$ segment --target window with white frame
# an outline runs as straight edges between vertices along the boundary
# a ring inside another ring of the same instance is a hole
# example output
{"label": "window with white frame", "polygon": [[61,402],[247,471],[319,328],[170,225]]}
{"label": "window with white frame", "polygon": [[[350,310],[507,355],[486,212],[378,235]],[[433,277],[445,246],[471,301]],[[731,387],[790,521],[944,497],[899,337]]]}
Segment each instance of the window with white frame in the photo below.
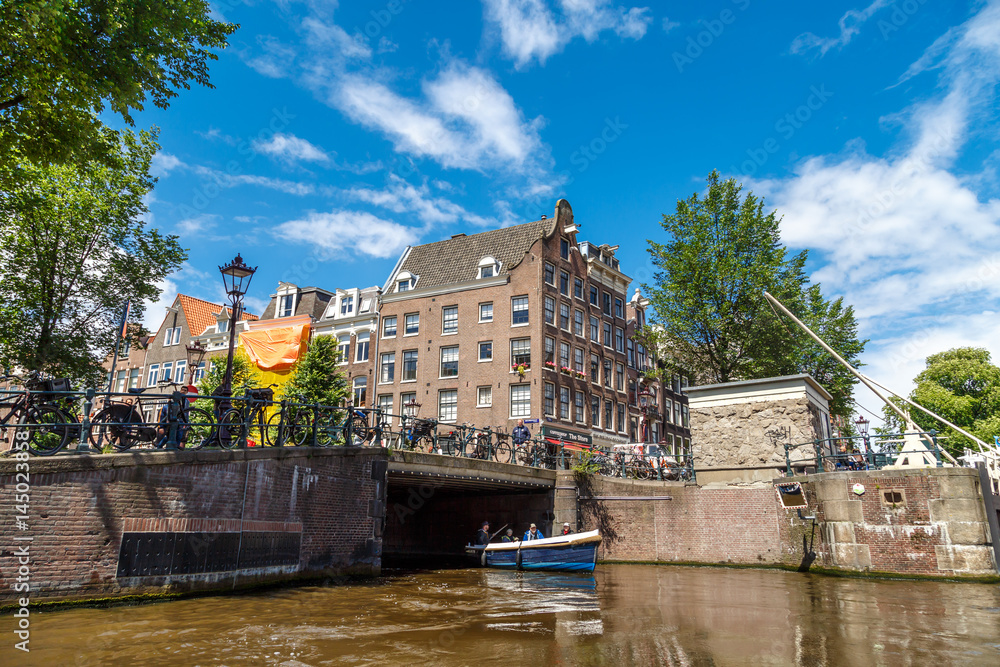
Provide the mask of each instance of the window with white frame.
{"label": "window with white frame", "polygon": [[493,302],[488,302],[479,304],[479,323],[492,322],[493,320]]}
{"label": "window with white frame", "polygon": [[489,385],[477,387],[477,407],[490,407],[492,404],[492,386]]}
{"label": "window with white frame", "polygon": [[614,406],[611,400],[605,400],[604,423],[604,428],[609,431],[614,430],[613,418],[614,416]]}
{"label": "window with white frame", "polygon": [[559,317],[560,321],[560,328],[566,331],[570,331],[570,308],[568,304],[564,303],[560,303],[560,308],[559,306],[560,313]]}
{"label": "window with white frame", "polygon": [[613,363],[611,359],[605,358],[603,363],[604,367],[604,385],[610,389],[613,385],[613,380],[612,375]]}
{"label": "window with white frame", "polygon": [[383,319],[382,335],[386,338],[391,337],[395,337],[397,332],[397,316],[388,316]]}
{"label": "window with white frame", "polygon": [[616,297],[615,300],[615,315],[617,318],[624,319],[623,299]]}
{"label": "window with white frame", "polygon": [[543,406],[544,414],[549,415],[555,415],[555,385],[552,383],[545,383],[544,387]]}
{"label": "window with white frame", "polygon": [[687,405],[682,405],[682,418],[683,422],[682,424],[684,428],[690,428],[689,419],[689,409]]}
{"label": "window with white frame", "polygon": [[405,324],[404,335],[408,336],[413,335],[417,335],[419,332],[419,313],[411,313],[405,315]]}
{"label": "window with white frame", "polygon": [[175,327],[173,328],[167,328],[164,333],[163,347],[178,345],[181,337],[181,327]]}
{"label": "window with white frame", "polygon": [[570,345],[565,342],[560,342],[559,347],[560,350],[559,361],[560,368],[570,368]]}
{"label": "window with white frame", "polygon": [[172,372],[173,362],[167,362],[162,364],[162,369],[161,382],[168,382],[172,381]]}
{"label": "window with white frame", "polygon": [[621,392],[625,390],[625,370],[624,365],[620,362],[616,362],[616,387],[617,391]]}
{"label": "window with white frame", "polygon": [[392,383],[394,380],[395,358],[395,353],[384,353],[381,355],[380,370],[380,382],[385,383]]}
{"label": "window with white frame", "polygon": [[369,356],[370,333],[362,333],[357,335],[355,361],[358,362],[363,362],[368,360]]}
{"label": "window with white frame", "polygon": [[439,421],[446,422],[454,422],[457,418],[457,390],[443,390],[439,392],[439,410],[438,408]]}
{"label": "window with white frame", "polygon": [[591,395],[591,428],[600,428],[601,404],[601,399],[595,395]]}
{"label": "window with white frame", "polygon": [[406,414],[406,406],[416,401],[416,393],[410,392],[406,393],[402,393],[400,396],[400,414]]}
{"label": "window with white frame", "polygon": [[511,363],[513,367],[523,365],[527,368],[530,367],[531,358],[530,347],[530,338],[525,338],[521,339],[511,339]]}
{"label": "window with white frame", "polygon": [[574,298],[578,299],[583,300],[584,296],[584,284],[582,279],[577,276],[574,280]]}
{"label": "window with white frame", "polygon": [[584,361],[585,357],[584,354],[584,350],[580,348],[574,348],[574,360],[573,369],[581,375],[585,373],[584,366]]}
{"label": "window with white frame", "polygon": [[569,279],[570,277],[568,273],[564,271],[560,271],[559,287],[559,291],[561,295],[568,296],[569,294]]}
{"label": "window with white frame", "polygon": [[590,340],[596,343],[599,343],[600,329],[599,319],[595,316],[590,316]]}
{"label": "window with white frame", "polygon": [[378,407],[386,417],[387,422],[391,424],[391,416],[393,413],[393,394],[380,394],[377,398],[377,405]]}
{"label": "window with white frame", "polygon": [[555,280],[554,275],[555,267],[549,263],[545,263],[544,268],[544,282],[551,285],[555,285]]}
{"label": "window with white frame", "polygon": [[441,347],[441,356],[440,377],[454,377],[458,375],[459,351],[459,346]]}
{"label": "window with white frame", "polygon": [[591,353],[591,368],[590,372],[591,380],[594,384],[599,383],[600,369],[600,359],[598,355]]}
{"label": "window with white frame", "polygon": [[480,341],[479,346],[478,361],[491,361],[493,357],[493,346],[492,341]]}
{"label": "window with white frame", "polygon": [[674,423],[678,425],[682,425],[682,419],[681,404],[675,400],[674,405]]}
{"label": "window with white frame", "polygon": [[217,331],[220,333],[224,333],[228,331],[228,327],[229,323],[228,319],[222,320],[217,321]]}
{"label": "window with white frame", "polygon": [[278,313],[278,317],[291,317],[294,313],[295,295],[293,294],[279,296]]}
{"label": "window with white frame", "polygon": [[353,383],[353,405],[356,407],[363,407],[367,406],[367,377],[364,376],[354,378]]}
{"label": "window with white frame", "polygon": [[548,324],[554,324],[555,312],[555,302],[553,298],[545,295],[544,300],[544,321]]}
{"label": "window with white frame", "polygon": [[349,334],[345,334],[338,337],[338,348],[337,346],[338,354],[339,364],[343,365],[348,363],[350,359],[349,355],[350,353],[350,341],[351,337]]}
{"label": "window with white frame", "polygon": [[626,411],[626,407],[624,403],[617,403],[617,416],[618,432],[626,432],[626,421],[625,417]]}
{"label": "window with white frame", "polygon": [[585,394],[581,391],[576,391],[575,396],[575,421],[581,424],[585,422]]}
{"label": "window with white frame", "polygon": [[511,302],[512,306],[512,325],[521,325],[528,324],[529,320],[529,300],[527,296],[518,296],[512,298]]}
{"label": "window with white frame", "polygon": [[[132,368],[129,373],[128,384],[127,389],[136,388],[140,388],[142,368]],[[195,376],[195,381],[196,383],[200,381],[204,374],[204,368],[205,362],[202,362]]]}
{"label": "window with white frame", "polygon": [[454,306],[447,306],[442,309],[442,333],[446,335],[458,333],[458,305]]}
{"label": "window with white frame", "polygon": [[175,363],[175,369],[174,374],[175,382],[182,383],[186,383],[187,379],[186,374],[187,369],[186,368],[187,363],[186,360],[180,360]]}
{"label": "window with white frame", "polygon": [[550,337],[545,337],[544,342],[544,362],[551,363],[554,365],[555,361],[554,355],[555,345],[554,339]]}
{"label": "window with white frame", "polygon": [[517,385],[511,385],[510,391],[511,397],[511,418],[530,417],[530,384],[519,384]]}
{"label": "window with white frame", "polygon": [[622,328],[616,326],[615,331],[615,349],[620,353],[625,353],[624,336],[624,332]]}
{"label": "window with white frame", "polygon": [[613,347],[612,334],[612,324],[605,322],[603,325],[604,340],[603,341],[604,346],[611,348]]}
{"label": "window with white frame", "polygon": [[341,309],[340,313],[342,316],[351,315],[353,312],[354,300],[354,296],[344,296],[341,300]]}
{"label": "window with white frame", "polygon": [[478,268],[478,277],[481,279],[493,277],[499,273],[500,266],[498,261],[492,257],[486,256],[479,261]]}
{"label": "window with white frame", "polygon": [[402,370],[401,381],[405,382],[416,380],[417,370],[418,354],[418,350],[407,350],[402,352]]}
{"label": "window with white frame", "polygon": [[584,315],[583,311],[578,309],[574,311],[574,317],[573,330],[574,334],[580,336],[584,336]]}
{"label": "window with white frame", "polygon": [[599,304],[599,289],[595,286],[591,286],[589,293],[589,302],[591,305],[598,306]]}

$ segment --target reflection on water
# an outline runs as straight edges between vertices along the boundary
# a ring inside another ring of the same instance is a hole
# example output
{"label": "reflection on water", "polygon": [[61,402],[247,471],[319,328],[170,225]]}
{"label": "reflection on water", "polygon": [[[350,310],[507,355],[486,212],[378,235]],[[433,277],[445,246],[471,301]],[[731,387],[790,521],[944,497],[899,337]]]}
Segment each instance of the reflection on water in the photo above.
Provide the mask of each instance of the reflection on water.
{"label": "reflection on water", "polygon": [[[853,580],[780,572],[631,565],[603,565],[592,575],[525,573],[471,569],[392,574],[372,583],[333,587],[306,587],[239,596],[203,598],[133,607],[78,609],[32,614],[31,659],[11,661],[11,642],[4,642],[2,664],[328,665],[527,665],[550,664],[581,665],[1000,665],[1000,587],[989,585]],[[11,637],[9,615],[4,619],[3,636]]]}

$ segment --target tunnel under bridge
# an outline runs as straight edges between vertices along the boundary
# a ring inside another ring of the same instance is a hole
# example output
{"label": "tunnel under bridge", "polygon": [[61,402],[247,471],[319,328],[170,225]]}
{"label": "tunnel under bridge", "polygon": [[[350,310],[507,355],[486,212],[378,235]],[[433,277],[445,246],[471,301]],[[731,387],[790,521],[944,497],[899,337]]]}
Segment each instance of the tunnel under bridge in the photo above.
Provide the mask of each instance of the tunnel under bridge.
{"label": "tunnel under bridge", "polygon": [[388,567],[414,565],[463,563],[463,547],[471,541],[483,520],[490,521],[492,531],[497,531],[506,523],[519,536],[534,522],[548,535],[555,520],[556,471],[473,459],[405,451],[391,453],[388,464],[387,499],[382,547],[383,565]]}

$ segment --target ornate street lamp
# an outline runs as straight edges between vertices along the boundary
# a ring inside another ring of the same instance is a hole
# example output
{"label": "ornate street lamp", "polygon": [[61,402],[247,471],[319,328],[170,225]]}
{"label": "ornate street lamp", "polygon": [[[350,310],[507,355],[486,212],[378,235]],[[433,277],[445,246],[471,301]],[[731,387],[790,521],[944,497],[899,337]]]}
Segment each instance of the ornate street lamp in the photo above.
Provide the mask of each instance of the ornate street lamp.
{"label": "ornate street lamp", "polygon": [[188,385],[191,386],[194,384],[196,372],[202,363],[207,352],[206,348],[202,346],[200,342],[196,341],[186,346],[187,361],[189,372],[189,380]]}
{"label": "ornate street lamp", "polygon": [[408,418],[412,418],[416,417],[422,404],[418,402],[414,399],[411,400],[403,404],[402,408],[403,410],[403,415]]}
{"label": "ornate street lamp", "polygon": [[641,416],[641,426],[640,430],[642,442],[647,443],[650,438],[650,420],[653,419],[657,409],[655,403],[655,397],[644,384],[641,389],[637,394],[637,398]]}
{"label": "ornate street lamp", "polygon": [[864,416],[860,416],[855,422],[858,428],[859,433],[866,438],[868,434],[868,429],[870,421],[863,417]]}
{"label": "ornate street lamp", "polygon": [[[232,366],[234,353],[236,329],[241,316],[242,301],[257,267],[252,268],[245,264],[241,256],[237,254],[233,261],[218,268],[223,277],[225,289],[231,303],[231,311],[229,323],[230,333],[226,371],[222,388],[218,391],[219,395],[229,398],[232,394]],[[232,406],[227,399],[220,408],[223,412]]]}

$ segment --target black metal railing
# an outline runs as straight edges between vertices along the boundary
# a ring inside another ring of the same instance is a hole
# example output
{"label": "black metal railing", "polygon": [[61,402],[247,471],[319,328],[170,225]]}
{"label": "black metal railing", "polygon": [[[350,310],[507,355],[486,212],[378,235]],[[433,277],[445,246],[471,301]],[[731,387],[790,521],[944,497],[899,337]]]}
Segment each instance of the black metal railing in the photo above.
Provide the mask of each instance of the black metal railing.
{"label": "black metal railing", "polygon": [[937,432],[932,430],[902,434],[885,434],[829,438],[794,444],[788,443],[784,445],[787,477],[796,474],[795,469],[802,471],[828,472],[842,470],[878,470],[895,463],[899,458],[912,457],[940,468],[943,464],[942,453]]}
{"label": "black metal railing", "polygon": [[79,453],[107,453],[133,450],[228,449],[267,446],[379,446],[539,468],[575,470],[623,478],[695,481],[690,454],[672,455],[646,445],[621,446],[608,450],[559,442],[537,435],[518,442],[502,427],[479,427],[391,413],[381,409],[313,404],[285,396],[277,401],[269,387],[244,387],[241,396],[210,396],[153,388],[114,392],[91,389],[78,391],[24,382],[29,386],[0,389],[0,440],[8,444],[0,449],[24,450],[36,456]]}

